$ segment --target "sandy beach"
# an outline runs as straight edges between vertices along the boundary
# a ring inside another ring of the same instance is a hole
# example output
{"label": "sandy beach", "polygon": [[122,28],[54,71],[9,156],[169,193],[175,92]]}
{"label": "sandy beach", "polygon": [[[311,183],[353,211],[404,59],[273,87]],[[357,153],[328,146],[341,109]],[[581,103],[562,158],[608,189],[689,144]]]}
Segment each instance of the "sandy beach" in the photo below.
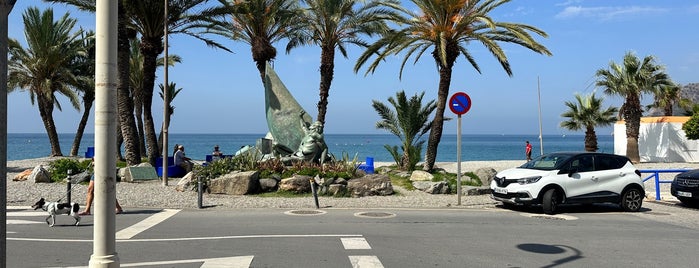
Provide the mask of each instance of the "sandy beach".
{"label": "sandy beach", "polygon": [[[135,208],[197,208],[197,195],[193,192],[179,192],[174,189],[178,179],[172,179],[166,187],[159,181],[136,182],[136,183],[121,182],[117,184],[117,198],[124,209]],[[456,194],[434,195],[418,191],[410,191],[394,186],[399,194],[391,196],[378,196],[358,198],[343,198],[319,197],[320,207],[348,208],[436,208],[457,207],[457,198]],[[66,183],[38,183],[12,180],[18,173],[41,164],[46,166],[56,158],[47,157],[7,162],[7,206],[29,206],[42,197],[52,201],[66,197]],[[303,197],[291,198],[239,196],[204,194],[203,205],[214,209],[239,208],[315,208],[312,198]],[[499,171],[524,164],[523,160],[505,160],[501,161],[462,161],[461,172],[475,171],[480,168],[492,168]],[[699,169],[699,163],[641,163],[636,165],[640,170],[661,169]],[[489,195],[461,196],[461,207],[492,207],[500,203],[490,199]],[[84,204],[87,186],[79,184],[74,186],[71,192],[72,201]],[[644,185],[649,199],[655,199],[655,185],[653,179],[649,179]],[[456,162],[436,163],[436,166],[454,174],[458,167]],[[675,200],[669,193],[669,184],[661,184],[661,199],[666,200]],[[661,173],[660,180],[671,180],[677,173]],[[392,164],[385,162],[376,162],[377,167]],[[653,174],[644,173],[643,179]]]}

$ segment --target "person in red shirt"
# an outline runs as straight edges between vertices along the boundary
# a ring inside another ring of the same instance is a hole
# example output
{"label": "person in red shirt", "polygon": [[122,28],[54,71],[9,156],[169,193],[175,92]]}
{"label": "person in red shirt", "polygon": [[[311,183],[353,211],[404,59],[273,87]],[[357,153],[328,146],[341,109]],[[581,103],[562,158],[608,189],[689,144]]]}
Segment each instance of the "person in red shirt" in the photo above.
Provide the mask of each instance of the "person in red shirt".
{"label": "person in red shirt", "polygon": [[532,145],[528,142],[530,141],[526,141],[526,145],[525,149],[526,159],[528,161],[532,160],[531,156],[532,150]]}

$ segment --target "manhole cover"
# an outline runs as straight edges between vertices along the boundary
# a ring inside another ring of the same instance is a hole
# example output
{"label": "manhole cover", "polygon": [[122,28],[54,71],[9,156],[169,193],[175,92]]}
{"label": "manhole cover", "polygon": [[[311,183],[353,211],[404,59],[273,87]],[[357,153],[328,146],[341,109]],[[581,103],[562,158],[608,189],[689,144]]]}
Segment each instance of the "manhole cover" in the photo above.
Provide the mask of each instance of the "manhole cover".
{"label": "manhole cover", "polygon": [[394,217],[397,215],[393,213],[383,212],[359,212],[354,214],[357,217],[377,218],[389,218]]}
{"label": "manhole cover", "polygon": [[326,213],[325,211],[317,210],[291,210],[293,211],[288,211],[284,212],[285,214],[290,215],[302,215],[300,216],[309,215],[309,216],[316,215],[324,214]]}

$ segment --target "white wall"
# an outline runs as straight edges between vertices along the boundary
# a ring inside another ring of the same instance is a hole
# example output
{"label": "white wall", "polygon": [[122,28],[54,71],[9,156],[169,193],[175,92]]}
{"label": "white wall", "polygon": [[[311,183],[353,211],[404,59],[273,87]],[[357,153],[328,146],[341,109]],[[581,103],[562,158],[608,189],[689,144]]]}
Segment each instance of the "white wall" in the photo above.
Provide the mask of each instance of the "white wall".
{"label": "white wall", "polygon": [[[699,141],[695,140],[688,140],[682,128],[682,124],[687,121],[690,117],[676,116],[671,117],[642,117],[639,133],[639,153],[641,162],[699,162]],[[619,121],[614,126],[614,154],[626,155],[626,133],[624,121]]]}

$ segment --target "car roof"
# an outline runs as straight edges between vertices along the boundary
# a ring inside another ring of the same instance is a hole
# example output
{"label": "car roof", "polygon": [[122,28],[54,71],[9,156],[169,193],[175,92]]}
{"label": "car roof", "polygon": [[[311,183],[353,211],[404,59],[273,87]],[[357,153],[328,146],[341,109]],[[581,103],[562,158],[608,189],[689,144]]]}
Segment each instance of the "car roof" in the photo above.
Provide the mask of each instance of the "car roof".
{"label": "car roof", "polygon": [[620,157],[628,159],[626,156],[614,154],[597,152],[574,151],[558,151],[560,152],[555,152],[544,154],[547,155],[555,155],[553,154],[562,155],[572,156],[585,155],[603,155],[616,157]]}

